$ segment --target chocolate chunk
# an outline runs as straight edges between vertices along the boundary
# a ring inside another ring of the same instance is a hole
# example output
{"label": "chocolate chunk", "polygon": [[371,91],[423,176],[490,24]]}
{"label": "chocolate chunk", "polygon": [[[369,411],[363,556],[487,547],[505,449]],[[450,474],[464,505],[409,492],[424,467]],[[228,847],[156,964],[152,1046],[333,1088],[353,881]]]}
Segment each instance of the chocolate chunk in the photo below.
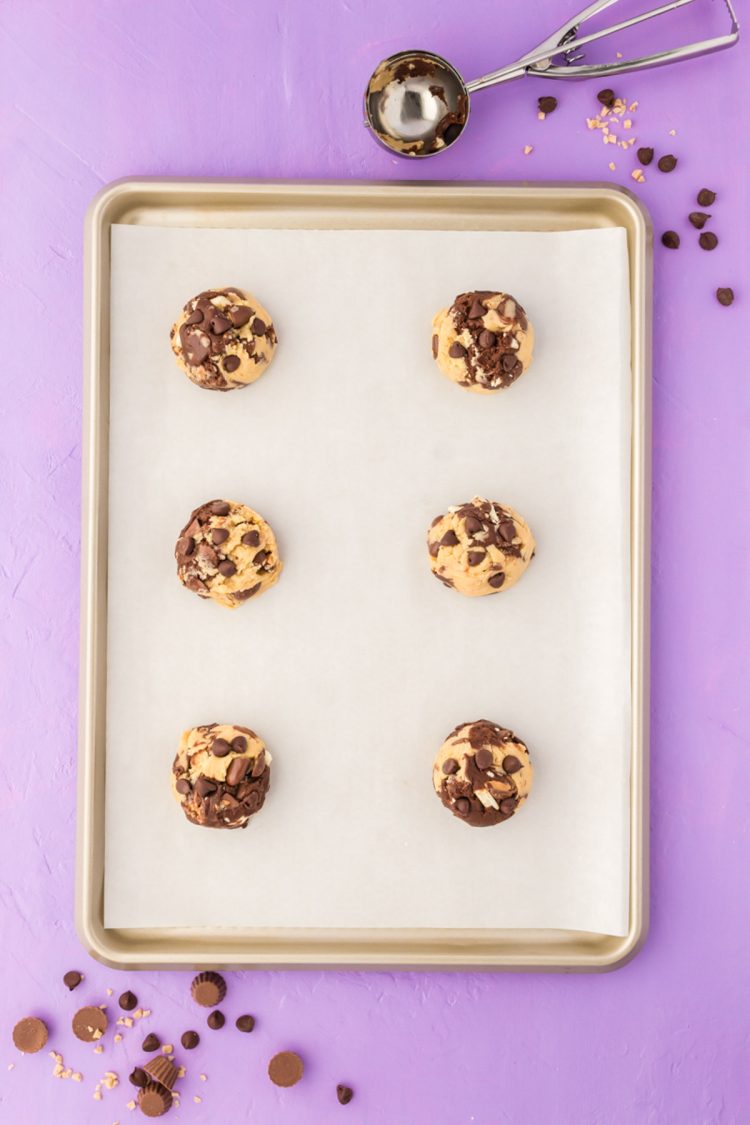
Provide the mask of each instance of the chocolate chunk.
{"label": "chocolate chunk", "polygon": [[480,770],[484,770],[490,767],[493,763],[493,756],[491,750],[486,747],[483,747],[475,752],[475,763]]}
{"label": "chocolate chunk", "polygon": [[260,534],[256,529],[243,534],[241,540],[242,544],[251,547],[255,547],[259,545],[260,541]]}
{"label": "chocolate chunk", "polygon": [[239,328],[248,323],[252,314],[252,310],[246,306],[233,306],[227,311],[233,327]]}
{"label": "chocolate chunk", "polygon": [[709,231],[705,231],[699,235],[699,245],[705,250],[709,251],[715,249],[718,244],[718,238],[715,233]]}
{"label": "chocolate chunk", "polygon": [[696,198],[700,206],[704,207],[713,205],[716,199],[716,193],[710,189],[704,188],[699,191],[699,192]]}
{"label": "chocolate chunk", "polygon": [[455,808],[458,813],[463,816],[468,815],[471,806],[469,800],[464,797],[460,797],[455,802]]}
{"label": "chocolate chunk", "polygon": [[219,1004],[224,998],[226,994],[226,982],[220,974],[212,971],[207,971],[199,974],[193,979],[191,986],[191,994],[194,1001],[204,1007],[213,1007]]}
{"label": "chocolate chunk", "polygon": [[266,331],[266,323],[261,319],[256,317],[253,321],[251,328],[254,335],[257,336],[263,336]]}
{"label": "chocolate chunk", "polygon": [[181,778],[176,781],[175,785],[176,791],[182,795],[188,795],[191,791],[191,786],[187,778]]}
{"label": "chocolate chunk", "polygon": [[439,338],[437,334],[433,334],[432,339],[432,350],[433,358],[437,358],[438,352]]}
{"label": "chocolate chunk", "polygon": [[554,96],[547,95],[538,97],[538,107],[539,111],[547,115],[553,112],[557,108],[558,102]]}
{"label": "chocolate chunk", "polygon": [[472,537],[483,530],[483,522],[474,516],[468,516],[465,520],[464,526],[467,534]]}
{"label": "chocolate chunk", "polygon": [[130,1074],[129,1076],[129,1080],[132,1085],[141,1088],[146,1086],[149,1080],[148,1075],[143,1068],[136,1066]]}
{"label": "chocolate chunk", "polygon": [[194,366],[200,365],[210,353],[210,338],[201,332],[193,332],[189,334],[185,333],[182,339],[185,357],[189,365]]}
{"label": "chocolate chunk", "polygon": [[247,749],[247,738],[242,735],[238,735],[232,741],[232,750],[239,754],[244,753]]}
{"label": "chocolate chunk", "polygon": [[496,334],[486,329],[479,334],[479,345],[483,348],[491,348],[495,346],[497,339]]}
{"label": "chocolate chunk", "polygon": [[516,355],[512,352],[507,352],[502,356],[501,363],[502,368],[505,373],[511,373],[514,371],[517,361]]}
{"label": "chocolate chunk", "polygon": [[236,1026],[238,1030],[244,1033],[249,1033],[253,1031],[255,1024],[255,1018],[251,1015],[247,1014],[239,1017],[236,1021]]}
{"label": "chocolate chunk", "polygon": [[81,973],[77,971],[68,971],[63,978],[63,982],[70,992],[73,990],[79,985],[83,979],[83,977]]}
{"label": "chocolate chunk", "polygon": [[222,1012],[217,1009],[209,1014],[207,1021],[207,1025],[210,1029],[217,1030],[222,1028],[225,1023],[225,1018]]}
{"label": "chocolate chunk", "polygon": [[443,762],[442,771],[447,775],[455,774],[459,768],[459,763],[455,758],[449,757]]}
{"label": "chocolate chunk", "polygon": [[180,1042],[184,1049],[191,1050],[197,1047],[200,1041],[200,1038],[197,1032],[193,1030],[188,1030],[182,1034]]}
{"label": "chocolate chunk", "polygon": [[449,349],[449,356],[452,358],[464,358],[467,354],[467,350],[463,345],[458,342],[454,342]]}
{"label": "chocolate chunk", "polygon": [[647,166],[652,162],[654,155],[654,148],[645,146],[637,148],[637,157],[640,164]]}
{"label": "chocolate chunk", "polygon": [[203,311],[199,308],[195,308],[185,320],[185,324],[190,326],[202,323],[204,316]]}
{"label": "chocolate chunk", "polygon": [[137,1104],[144,1116],[152,1118],[160,1117],[169,1111],[173,1101],[171,1092],[157,1083],[150,1082],[138,1093]]}
{"label": "chocolate chunk", "polygon": [[500,811],[504,814],[509,815],[515,810],[517,802],[516,802],[515,798],[506,798],[500,802]]}
{"label": "chocolate chunk", "polygon": [[303,1062],[299,1055],[291,1051],[285,1051],[275,1055],[269,1062],[268,1069],[269,1078],[278,1086],[285,1087],[290,1087],[294,1085],[302,1078],[304,1067]]}
{"label": "chocolate chunk", "polygon": [[210,503],[210,512],[215,515],[220,516],[225,516],[229,514],[230,510],[230,505],[227,501],[218,500]]}
{"label": "chocolate chunk", "polygon": [[522,768],[522,763],[515,755],[507,755],[502,762],[502,768],[505,773],[512,774],[518,771]]}
{"label": "chocolate chunk", "polygon": [[732,287],[724,287],[716,289],[716,297],[718,302],[723,306],[728,307],[734,302],[734,293]]}
{"label": "chocolate chunk", "polygon": [[680,237],[678,233],[672,230],[668,230],[662,234],[661,239],[662,244],[667,248],[672,249],[677,249],[680,245]]}
{"label": "chocolate chunk", "polygon": [[28,1054],[38,1053],[44,1047],[48,1039],[48,1030],[46,1024],[39,1017],[25,1017],[15,1024],[12,1035],[14,1044],[19,1051]]}
{"label": "chocolate chunk", "polygon": [[505,520],[499,523],[498,531],[501,537],[506,543],[511,543],[516,535],[516,528],[514,522],[510,520]]}
{"label": "chocolate chunk", "polygon": [[234,600],[240,602],[247,600],[256,594],[261,589],[261,584],[258,583],[245,590],[234,592],[230,595]]}
{"label": "chocolate chunk", "polygon": [[198,797],[202,800],[216,792],[217,786],[215,782],[206,777],[200,776],[195,784],[195,791]]}
{"label": "chocolate chunk", "polygon": [[76,1037],[83,1042],[93,1042],[101,1038],[108,1026],[108,1020],[104,1011],[100,1008],[92,1006],[86,1006],[74,1014],[72,1022],[72,1028]]}
{"label": "chocolate chunk", "polygon": [[121,994],[118,1001],[120,1008],[127,1011],[131,1011],[137,1007],[138,1003],[136,995],[132,991],[128,990]]}
{"label": "chocolate chunk", "polygon": [[229,530],[225,528],[214,528],[211,532],[212,543],[216,546],[218,546],[225,542],[229,537]]}
{"label": "chocolate chunk", "polygon": [[487,310],[479,298],[475,296],[470,309],[467,314],[469,319],[478,319],[483,318]]}
{"label": "chocolate chunk", "polygon": [[502,572],[497,572],[489,577],[488,584],[495,589],[499,589],[504,584],[505,578],[505,574]]}
{"label": "chocolate chunk", "polygon": [[659,170],[665,173],[668,173],[674,170],[678,162],[676,157],[671,154],[667,154],[659,159],[657,163]]}
{"label": "chocolate chunk", "polygon": [[234,354],[230,354],[224,358],[222,362],[224,370],[230,374],[239,368],[241,362],[240,357]]}
{"label": "chocolate chunk", "polygon": [[347,1105],[352,1099],[354,1095],[353,1089],[343,1084],[337,1084],[336,1089],[337,1099],[341,1105]]}
{"label": "chocolate chunk", "polygon": [[161,1042],[157,1035],[153,1033],[149,1033],[142,1042],[142,1050],[147,1053],[151,1053],[159,1049],[161,1045]]}
{"label": "chocolate chunk", "polygon": [[193,537],[187,536],[178,540],[177,547],[177,554],[184,557],[189,557],[193,552],[195,548],[195,541]]}
{"label": "chocolate chunk", "polygon": [[266,550],[262,550],[257,552],[252,561],[256,567],[262,567],[270,556],[270,552]]}
{"label": "chocolate chunk", "polygon": [[428,547],[430,556],[434,558],[438,555],[440,545],[438,541],[433,541],[435,542],[428,543]]}
{"label": "chocolate chunk", "polygon": [[261,776],[265,770],[266,766],[265,758],[265,754],[262,750],[255,760],[253,764],[251,775],[253,778],[257,778]]}
{"label": "chocolate chunk", "polygon": [[219,563],[218,568],[219,572],[223,577],[228,578],[232,577],[236,573],[237,569],[236,565],[229,559],[224,559]]}
{"label": "chocolate chunk", "polygon": [[242,757],[237,757],[232,760],[227,771],[226,781],[228,785],[232,786],[239,785],[244,779],[250,766],[250,759]]}
{"label": "chocolate chunk", "polygon": [[469,551],[467,556],[468,566],[473,567],[479,565],[484,559],[486,555],[486,552],[482,550],[477,550],[473,551]]}
{"label": "chocolate chunk", "polygon": [[226,756],[231,751],[231,744],[225,739],[217,736],[214,740],[211,746],[211,753],[215,756],[220,758]]}
{"label": "chocolate chunk", "polygon": [[695,228],[700,230],[704,227],[706,223],[712,216],[708,213],[699,211],[695,211],[690,213],[688,217],[690,222]]}
{"label": "chocolate chunk", "polygon": [[225,317],[220,315],[215,315],[210,322],[210,330],[215,335],[221,335],[227,331],[232,327],[230,320]]}
{"label": "chocolate chunk", "polygon": [[440,546],[452,546],[457,545],[459,541],[458,538],[453,530],[449,529],[443,536],[440,542]]}
{"label": "chocolate chunk", "polygon": [[607,88],[598,92],[596,96],[598,101],[605,107],[610,108],[614,105],[615,100],[615,95],[613,89]]}

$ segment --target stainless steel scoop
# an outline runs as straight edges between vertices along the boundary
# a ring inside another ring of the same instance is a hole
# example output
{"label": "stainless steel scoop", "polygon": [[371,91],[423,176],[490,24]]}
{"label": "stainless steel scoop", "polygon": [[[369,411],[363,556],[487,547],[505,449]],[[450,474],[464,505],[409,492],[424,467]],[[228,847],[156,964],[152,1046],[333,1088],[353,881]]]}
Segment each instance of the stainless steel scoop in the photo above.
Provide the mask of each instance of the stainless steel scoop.
{"label": "stainless steel scoop", "polygon": [[607,28],[579,38],[578,31],[581,25],[598,13],[616,4],[619,0],[597,0],[516,62],[467,83],[450,63],[438,55],[424,51],[405,51],[387,58],[375,70],[365,92],[366,123],[379,143],[398,155],[422,158],[442,152],[458,139],[468,120],[471,94],[486,88],[527,74],[552,79],[611,76],[640,69],[651,68],[717,51],[734,45],[739,40],[739,24],[730,0],[724,0],[731,22],[731,30],[725,35],[634,59],[617,61],[609,64],[581,64],[579,48],[694,2],[690,0],[675,0]]}

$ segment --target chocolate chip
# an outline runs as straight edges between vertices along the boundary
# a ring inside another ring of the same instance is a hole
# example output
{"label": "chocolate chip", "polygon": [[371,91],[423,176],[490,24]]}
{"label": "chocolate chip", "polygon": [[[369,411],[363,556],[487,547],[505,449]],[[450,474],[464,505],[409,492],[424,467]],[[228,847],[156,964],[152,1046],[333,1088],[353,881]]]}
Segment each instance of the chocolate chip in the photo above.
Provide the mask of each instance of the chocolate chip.
{"label": "chocolate chip", "polygon": [[270,552],[264,549],[255,554],[252,561],[256,567],[263,567],[270,556]]}
{"label": "chocolate chip", "polygon": [[149,1080],[149,1077],[146,1071],[142,1068],[136,1066],[130,1074],[129,1076],[129,1080],[132,1085],[139,1088],[145,1087]]}
{"label": "chocolate chip", "polygon": [[46,1024],[39,1017],[25,1017],[15,1024],[12,1035],[14,1044],[19,1051],[28,1054],[36,1053],[44,1047],[48,1039],[48,1030]]}
{"label": "chocolate chip", "polygon": [[460,135],[463,129],[463,124],[458,122],[452,122],[445,130],[443,135],[446,145],[452,144]]}
{"label": "chocolate chip", "polygon": [[549,96],[540,96],[538,99],[538,105],[539,111],[547,115],[553,112],[557,108],[558,102],[556,97],[547,95]]}
{"label": "chocolate chip", "polygon": [[499,525],[498,531],[502,539],[507,543],[511,543],[516,535],[516,527],[512,520],[504,520]]}
{"label": "chocolate chip", "polygon": [[229,502],[218,500],[211,503],[210,508],[211,513],[218,516],[224,516],[228,515],[230,511],[230,507]]}
{"label": "chocolate chip", "polygon": [[726,307],[730,306],[734,300],[734,293],[732,287],[725,287],[716,289],[716,297],[718,302],[722,305]]}
{"label": "chocolate chip", "polygon": [[507,352],[502,356],[501,365],[504,372],[509,373],[513,372],[516,365],[517,359],[516,355],[512,352]]}
{"label": "chocolate chip", "polygon": [[467,556],[468,566],[473,567],[478,565],[485,559],[486,552],[477,550],[475,551],[469,551]]}
{"label": "chocolate chip", "polygon": [[652,162],[654,155],[654,148],[645,146],[637,149],[637,157],[640,164],[647,166]]}
{"label": "chocolate chip", "polygon": [[487,310],[480,300],[476,296],[467,315],[469,319],[478,319],[483,318]]}
{"label": "chocolate chip", "polygon": [[699,245],[705,250],[714,250],[718,244],[718,237],[712,231],[704,231],[699,237]]}
{"label": "chocolate chip", "polygon": [[63,982],[70,992],[73,990],[79,985],[83,979],[83,977],[81,973],[77,971],[68,971],[63,978]]}
{"label": "chocolate chip", "polygon": [[464,358],[467,354],[467,350],[463,345],[458,342],[454,342],[449,349],[449,356],[452,358]]}
{"label": "chocolate chip", "polygon": [[260,534],[256,529],[243,534],[241,540],[242,544],[251,547],[255,547],[259,545],[260,541]]}
{"label": "chocolate chip", "polygon": [[443,536],[440,542],[440,546],[453,546],[457,545],[459,541],[457,536],[453,530],[449,529]]}
{"label": "chocolate chip", "polygon": [[474,516],[468,516],[465,520],[464,526],[467,533],[471,538],[483,529],[483,522]]}
{"label": "chocolate chip", "polygon": [[503,759],[502,766],[503,771],[508,774],[512,774],[518,771],[522,768],[522,763],[515,755],[508,755]]}
{"label": "chocolate chip", "polygon": [[195,548],[195,542],[194,538],[189,536],[179,539],[177,546],[177,554],[188,558],[193,552]]}
{"label": "chocolate chip", "polygon": [[680,245],[680,237],[678,233],[672,230],[668,230],[662,234],[661,239],[662,244],[667,248],[672,249],[677,249]]}
{"label": "chocolate chip", "polygon": [[353,1089],[343,1084],[338,1084],[336,1088],[337,1099],[341,1105],[347,1105],[352,1099],[354,1095]]}
{"label": "chocolate chip", "polygon": [[605,107],[610,108],[614,105],[615,99],[615,95],[613,89],[607,88],[598,92],[596,96],[598,101]]}
{"label": "chocolate chip", "polygon": [[500,802],[500,811],[504,814],[508,815],[514,811],[516,807],[516,802],[515,798],[506,798]]}
{"label": "chocolate chip", "polygon": [[225,756],[230,752],[231,748],[230,743],[225,739],[217,736],[214,740],[211,746],[211,751],[213,755],[220,758]]}
{"label": "chocolate chip", "polygon": [[455,774],[459,768],[459,763],[455,758],[449,757],[443,762],[442,769],[443,773],[447,775]]}
{"label": "chocolate chip", "polygon": [[191,326],[201,323],[204,318],[203,312],[200,308],[196,308],[186,319],[184,323]]}
{"label": "chocolate chip", "polygon": [[216,792],[217,786],[212,780],[202,776],[198,778],[195,784],[195,791],[200,799],[204,799]]}
{"label": "chocolate chip", "polygon": [[247,600],[256,594],[262,585],[258,583],[245,590],[233,592],[231,596],[234,600],[239,602]]}
{"label": "chocolate chip", "polygon": [[438,350],[439,338],[437,334],[433,334],[432,339],[432,350],[433,358],[437,358]]}
{"label": "chocolate chip", "polygon": [[238,735],[231,742],[232,750],[239,754],[244,753],[247,749],[247,738],[242,735]]}
{"label": "chocolate chip", "polygon": [[710,189],[704,188],[699,191],[699,192],[696,198],[700,206],[704,207],[713,205],[716,199],[716,193]]}
{"label": "chocolate chip", "polygon": [[179,778],[175,785],[176,791],[182,795],[188,795],[191,791],[191,786],[189,781],[185,778]]}
{"label": "chocolate chip", "polygon": [[191,1050],[198,1046],[200,1038],[197,1032],[193,1030],[190,1030],[183,1033],[181,1037],[181,1044],[185,1050]]}
{"label": "chocolate chip", "polygon": [[483,747],[475,752],[475,763],[479,769],[484,770],[490,767],[493,762],[493,756],[491,750],[485,747]]}
{"label": "chocolate chip", "polygon": [[161,1044],[160,1040],[157,1035],[153,1033],[149,1033],[142,1042],[142,1050],[147,1053],[152,1053],[160,1048]]}
{"label": "chocolate chip", "polygon": [[233,759],[228,768],[226,778],[227,784],[231,786],[239,785],[244,779],[250,765],[250,759],[242,757],[238,757]]}
{"label": "chocolate chip", "polygon": [[213,317],[210,323],[210,330],[215,335],[221,335],[232,327],[230,320],[223,316],[219,315]]}
{"label": "chocolate chip", "polygon": [[222,362],[224,370],[228,373],[232,373],[239,368],[241,362],[239,356],[232,354],[225,357]]}
{"label": "chocolate chip", "polygon": [[299,1055],[291,1051],[285,1051],[277,1054],[270,1060],[268,1068],[269,1077],[274,1084],[284,1087],[294,1086],[302,1077],[304,1068],[303,1062]]}
{"label": "chocolate chip", "polygon": [[214,528],[211,532],[211,538],[214,545],[218,546],[225,542],[229,537],[229,531],[225,528]]}
{"label": "chocolate chip", "polygon": [[223,577],[228,578],[232,577],[237,571],[236,565],[229,559],[224,559],[219,563],[218,568],[219,572]]}
{"label": "chocolate chip", "polygon": [[459,797],[455,803],[455,809],[460,815],[467,816],[470,810],[470,803],[468,799],[464,797]]}
{"label": "chocolate chip", "polygon": [[489,577],[488,584],[495,589],[499,589],[504,584],[505,578],[505,574],[502,572],[497,572]]}
{"label": "chocolate chip", "polygon": [[121,994],[118,1001],[120,1008],[126,1011],[130,1011],[136,1008],[138,1004],[137,996],[132,991],[128,990]]}
{"label": "chocolate chip", "polygon": [[428,547],[430,556],[434,558],[438,555],[440,545],[438,541],[433,541],[435,542],[428,543]]}
{"label": "chocolate chip", "polygon": [[236,1021],[236,1026],[238,1030],[244,1033],[249,1033],[253,1031],[255,1024],[255,1018],[251,1015],[247,1014],[239,1017]]}
{"label": "chocolate chip", "polygon": [[231,321],[233,327],[238,328],[242,327],[249,321],[253,311],[248,306],[233,306],[228,311],[228,315]]}
{"label": "chocolate chip", "polygon": [[692,225],[697,229],[703,229],[706,223],[711,217],[709,213],[698,211],[694,211],[689,214],[688,218]]}
{"label": "chocolate chip", "polygon": [[257,317],[253,320],[252,327],[252,331],[255,336],[263,336],[266,331],[266,323],[261,319]]}
{"label": "chocolate chip", "polygon": [[207,1019],[207,1024],[210,1029],[217,1030],[222,1028],[225,1023],[225,1017],[220,1011],[216,1010],[211,1012]]}
{"label": "chocolate chip", "polygon": [[663,156],[658,160],[657,165],[658,169],[664,173],[668,173],[674,170],[678,162],[676,157],[672,154],[668,154]]}
{"label": "chocolate chip", "polygon": [[495,333],[494,333],[486,329],[480,333],[479,340],[479,345],[483,348],[491,348],[495,346],[497,339]]}

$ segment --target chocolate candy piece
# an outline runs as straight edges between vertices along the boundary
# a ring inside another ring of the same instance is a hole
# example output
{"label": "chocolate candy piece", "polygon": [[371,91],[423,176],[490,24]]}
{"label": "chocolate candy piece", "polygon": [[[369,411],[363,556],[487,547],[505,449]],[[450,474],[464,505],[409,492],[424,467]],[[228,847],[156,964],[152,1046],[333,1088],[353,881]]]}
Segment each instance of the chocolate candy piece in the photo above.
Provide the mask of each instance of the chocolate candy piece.
{"label": "chocolate candy piece", "polygon": [[73,990],[79,985],[83,979],[83,977],[81,973],[77,971],[68,971],[63,978],[63,982],[70,992]]}
{"label": "chocolate candy piece", "polygon": [[483,348],[491,348],[495,346],[497,339],[495,333],[485,329],[479,334],[479,345]]}
{"label": "chocolate candy piece", "polygon": [[249,321],[253,311],[247,306],[234,306],[228,310],[228,315],[234,328],[238,328],[242,327]]}
{"label": "chocolate candy piece", "polygon": [[472,567],[479,565],[484,559],[486,553],[482,550],[477,550],[473,551],[468,551],[467,560],[469,566]]}
{"label": "chocolate candy piece", "polygon": [[142,1043],[142,1050],[147,1053],[151,1053],[159,1049],[161,1045],[161,1042],[157,1035],[153,1033],[149,1033],[144,1039]]}
{"label": "chocolate candy piece", "polygon": [[453,530],[448,530],[444,535],[440,541],[440,546],[453,546],[457,545],[459,541],[457,536]]}
{"label": "chocolate candy piece", "polygon": [[227,578],[231,577],[236,573],[237,569],[236,565],[229,559],[225,559],[220,562],[218,568],[223,577]]}
{"label": "chocolate candy piece", "polygon": [[654,148],[645,146],[637,148],[637,156],[638,160],[643,166],[647,166],[652,162],[654,155]]}
{"label": "chocolate candy piece", "polygon": [[504,814],[509,815],[515,811],[516,806],[516,802],[515,798],[506,798],[500,802],[499,809]]}
{"label": "chocolate candy piece", "polygon": [[512,755],[507,755],[502,762],[502,768],[505,773],[512,774],[516,772],[522,768],[522,764],[516,756]]}
{"label": "chocolate candy piece", "polygon": [[224,978],[216,972],[208,971],[201,973],[194,978],[191,985],[191,994],[194,1001],[204,1007],[214,1007],[220,1003],[226,995],[226,984]]}
{"label": "chocolate candy piece", "polygon": [[144,1068],[150,1079],[171,1092],[178,1074],[178,1068],[170,1059],[162,1055],[155,1058],[149,1061]]}
{"label": "chocolate candy piece", "polygon": [[239,754],[244,753],[247,749],[247,738],[241,735],[239,735],[232,739],[232,750]]}
{"label": "chocolate candy piece", "polygon": [[231,746],[229,742],[221,737],[216,737],[211,746],[211,753],[215,756],[220,758],[226,756],[231,751]]}
{"label": "chocolate candy piece", "polygon": [[13,1042],[18,1050],[27,1054],[37,1053],[46,1045],[48,1038],[48,1030],[46,1024],[39,1017],[25,1017],[16,1023],[13,1029]]}
{"label": "chocolate candy piece", "polygon": [[241,543],[249,547],[257,547],[260,543],[260,533],[256,529],[242,534]]}
{"label": "chocolate candy piece", "polygon": [[716,297],[718,302],[723,306],[728,307],[734,302],[734,293],[732,287],[725,287],[716,289]]}
{"label": "chocolate candy piece", "polygon": [[710,189],[704,188],[698,192],[697,201],[701,207],[712,206],[716,199],[716,193]]}
{"label": "chocolate candy piece", "polygon": [[659,170],[665,173],[669,173],[676,167],[678,162],[676,156],[669,154],[660,158],[657,163]]}
{"label": "chocolate candy piece", "polygon": [[175,786],[177,792],[182,795],[188,795],[191,791],[191,786],[187,778],[181,778],[176,781]]}
{"label": "chocolate candy piece", "polygon": [[448,758],[443,762],[442,771],[447,775],[453,775],[459,770],[459,762],[454,758]]}
{"label": "chocolate candy piece", "polygon": [[195,784],[195,792],[202,800],[210,796],[217,791],[217,783],[206,777],[200,776]]}
{"label": "chocolate candy piece", "polygon": [[553,112],[557,108],[558,102],[554,96],[540,96],[538,99],[538,107],[539,111],[547,115]]}
{"label": "chocolate candy piece", "polygon": [[487,310],[485,306],[477,295],[475,296],[470,309],[467,315],[469,319],[478,319],[483,318]]}
{"label": "chocolate candy piece", "polygon": [[471,806],[469,800],[464,797],[459,797],[455,803],[455,807],[458,813],[464,816],[468,815]]}
{"label": "chocolate candy piece", "polygon": [[214,528],[211,532],[211,540],[214,546],[219,546],[229,538],[229,530],[225,528]]}
{"label": "chocolate candy piece", "polygon": [[[338,1084],[336,1088],[337,1099],[341,1105],[346,1105],[352,1100],[354,1093],[351,1087],[343,1084]],[[544,99],[540,99],[540,104]],[[556,99],[550,99],[554,101]]]}
{"label": "chocolate candy piece", "polygon": [[130,1011],[136,1008],[138,1003],[137,998],[133,992],[128,990],[121,994],[118,1001],[119,1005],[123,1010]]}
{"label": "chocolate candy piece", "polygon": [[452,358],[464,358],[467,354],[467,350],[463,345],[458,342],[454,342],[449,349],[449,356]]}
{"label": "chocolate candy piece", "polygon": [[227,501],[218,500],[210,503],[210,509],[213,514],[219,516],[225,516],[229,514],[230,510],[230,505]]}
{"label": "chocolate candy piece", "polygon": [[299,1055],[291,1051],[285,1051],[277,1054],[270,1060],[268,1067],[269,1077],[274,1084],[283,1087],[290,1087],[296,1084],[302,1077],[305,1065]]}
{"label": "chocolate candy piece", "polygon": [[130,1083],[136,1087],[140,1088],[144,1088],[147,1084],[149,1080],[148,1075],[143,1068],[136,1066],[130,1074],[129,1079]]}
{"label": "chocolate candy piece", "polygon": [[679,248],[680,244],[680,237],[677,232],[670,230],[663,233],[661,237],[661,242],[666,248],[675,249]]}
{"label": "chocolate candy piece", "polygon": [[223,369],[230,374],[237,370],[240,366],[241,362],[240,357],[235,354],[230,354],[225,357],[222,362]]}
{"label": "chocolate candy piece", "polygon": [[170,1091],[155,1083],[150,1083],[139,1092],[137,1102],[139,1108],[145,1117],[155,1118],[163,1115],[168,1112],[172,1104],[172,1095]]}
{"label": "chocolate candy piece", "polygon": [[500,589],[504,583],[505,579],[505,574],[502,572],[498,572],[488,577],[488,585],[494,589]]}
{"label": "chocolate candy piece", "polygon": [[197,1032],[193,1030],[187,1030],[181,1037],[181,1044],[185,1050],[191,1050],[198,1046],[200,1038]]}
{"label": "chocolate candy piece", "polygon": [[227,771],[226,781],[228,785],[233,786],[239,785],[244,779],[251,764],[250,758],[242,757],[236,757],[230,764]]}
{"label": "chocolate candy piece", "polygon": [[251,1015],[247,1014],[239,1017],[236,1021],[236,1026],[238,1030],[245,1033],[249,1033],[253,1031],[255,1024],[255,1018]]}
{"label": "chocolate candy piece", "polygon": [[225,1018],[222,1012],[216,1009],[215,1011],[211,1012],[207,1019],[207,1024],[209,1028],[214,1030],[221,1029],[225,1023]]}
{"label": "chocolate candy piece", "polygon": [[185,324],[189,326],[196,325],[202,323],[204,318],[204,312],[199,308],[195,308],[190,314],[185,321]]}
{"label": "chocolate candy piece", "polygon": [[432,350],[433,358],[437,358],[438,352],[439,338],[437,334],[433,334],[432,339]]}
{"label": "chocolate candy piece", "polygon": [[604,89],[599,91],[596,96],[598,101],[605,107],[610,108],[614,105],[615,100],[615,95],[613,90],[609,88]]}
{"label": "chocolate candy piece", "polygon": [[698,211],[694,211],[689,214],[688,218],[692,225],[697,229],[703,229],[706,223],[711,217],[709,213]]}
{"label": "chocolate candy piece", "polygon": [[485,770],[493,764],[493,756],[491,750],[485,747],[483,747],[475,752],[475,763],[480,770]]}
{"label": "chocolate candy piece", "polygon": [[101,1038],[108,1026],[108,1020],[104,1011],[98,1007],[86,1006],[74,1014],[72,1021],[72,1029],[78,1039],[85,1042],[93,1042]]}
{"label": "chocolate candy piece", "polygon": [[712,251],[718,244],[718,237],[711,231],[703,231],[699,237],[699,245],[705,250]]}

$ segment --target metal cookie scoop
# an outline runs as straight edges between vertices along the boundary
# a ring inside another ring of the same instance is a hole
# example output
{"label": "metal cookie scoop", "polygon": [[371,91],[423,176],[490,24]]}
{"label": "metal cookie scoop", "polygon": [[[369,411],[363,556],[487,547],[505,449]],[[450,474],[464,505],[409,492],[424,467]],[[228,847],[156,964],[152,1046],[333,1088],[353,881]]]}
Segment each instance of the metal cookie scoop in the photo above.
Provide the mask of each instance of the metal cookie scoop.
{"label": "metal cookie scoop", "polygon": [[580,65],[580,47],[682,7],[695,0],[675,0],[597,32],[578,38],[579,26],[619,0],[596,0],[531,51],[512,64],[467,83],[450,63],[438,55],[424,51],[407,51],[396,54],[381,62],[370,79],[365,94],[366,123],[379,143],[398,155],[422,158],[434,155],[446,149],[459,137],[468,119],[471,93],[527,74],[553,79],[606,76],[655,67],[724,49],[735,44],[739,38],[739,25],[730,0],[724,0],[731,20],[731,31],[725,35],[634,59],[607,64]]}

